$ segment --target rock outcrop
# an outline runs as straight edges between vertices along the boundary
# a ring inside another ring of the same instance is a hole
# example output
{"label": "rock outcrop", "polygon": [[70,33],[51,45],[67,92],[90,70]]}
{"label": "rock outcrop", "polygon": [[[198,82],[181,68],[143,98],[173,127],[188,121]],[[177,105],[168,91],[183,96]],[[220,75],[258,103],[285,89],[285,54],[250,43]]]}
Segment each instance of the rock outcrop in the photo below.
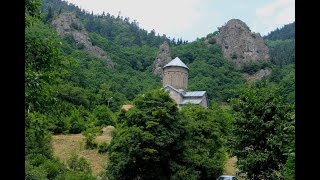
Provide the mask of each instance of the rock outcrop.
{"label": "rock outcrop", "polygon": [[105,61],[108,66],[113,67],[113,63],[111,60],[102,49],[96,46],[93,46],[91,41],[88,35],[88,33],[85,29],[81,23],[80,19],[78,19],[74,13],[70,12],[66,13],[64,13],[60,14],[57,18],[52,21],[52,25],[56,28],[57,31],[59,36],[64,37],[67,35],[71,35],[79,46],[82,46],[84,50],[91,54],[92,54],[101,59]]}
{"label": "rock outcrop", "polygon": [[247,73],[244,73],[242,74],[247,81],[250,82],[258,80],[260,80],[264,77],[270,75],[272,71],[270,68],[264,68],[266,69],[261,69],[255,73],[251,75]]}
{"label": "rock outcrop", "polygon": [[221,47],[222,52],[224,57],[231,60],[235,62],[237,66],[241,66],[241,64],[252,60],[254,61],[269,60],[269,50],[265,43],[264,43],[263,39],[259,33],[253,33],[245,23],[238,19],[230,19],[226,24],[226,25],[219,28],[219,32],[216,36],[216,41]]}
{"label": "rock outcrop", "polygon": [[169,45],[165,40],[161,46],[160,46],[158,54],[154,63],[153,72],[154,74],[158,75],[162,80],[163,74],[163,66],[170,62],[172,59],[170,53]]}

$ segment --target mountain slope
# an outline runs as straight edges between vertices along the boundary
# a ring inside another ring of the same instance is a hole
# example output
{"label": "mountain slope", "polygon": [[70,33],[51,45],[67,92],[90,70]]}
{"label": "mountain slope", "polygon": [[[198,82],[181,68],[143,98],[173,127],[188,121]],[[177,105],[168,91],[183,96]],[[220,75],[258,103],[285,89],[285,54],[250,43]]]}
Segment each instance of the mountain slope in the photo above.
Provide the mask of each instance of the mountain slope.
{"label": "mountain slope", "polygon": [[295,39],[295,22],[293,22],[285,25],[281,28],[279,29],[278,27],[276,30],[272,31],[265,36],[264,37],[265,40],[282,40],[291,39]]}
{"label": "mountain slope", "polygon": [[269,60],[269,50],[259,33],[253,33],[245,23],[238,19],[231,19],[225,25],[220,28],[218,33],[216,36],[216,41],[221,47],[222,52],[225,58],[229,59],[235,62],[238,66],[249,61],[258,61]]}
{"label": "mountain slope", "polygon": [[164,41],[172,42],[164,35],[161,36],[153,30],[149,32],[139,27],[139,23],[135,20],[130,22],[130,18],[126,17],[120,16],[120,14],[116,17],[107,13],[103,13],[99,15],[95,15],[91,12],[86,11],[73,4],[66,1],[58,0],[43,0],[43,5],[41,9],[47,17],[50,11],[52,12],[49,17],[65,12],[74,12],[79,19],[81,20],[85,28],[89,32],[94,32],[109,40],[111,40],[116,43],[123,46],[140,46],[147,45],[151,47],[157,47]]}
{"label": "mountain slope", "polygon": [[100,48],[96,46],[93,46],[87,32],[80,21],[76,16],[74,13],[60,13],[51,23],[55,28],[57,30],[58,34],[61,38],[69,38],[70,43],[76,42],[75,43],[75,44],[78,49],[82,49],[91,54],[92,54],[105,61],[108,66],[113,67],[113,64],[111,59],[107,57],[105,52]]}
{"label": "mountain slope", "polygon": [[271,32],[266,36],[264,38],[270,50],[271,60],[273,63],[280,67],[283,67],[287,65],[295,63],[295,22],[294,22],[283,26],[282,28],[278,29],[278,28],[275,30]]}

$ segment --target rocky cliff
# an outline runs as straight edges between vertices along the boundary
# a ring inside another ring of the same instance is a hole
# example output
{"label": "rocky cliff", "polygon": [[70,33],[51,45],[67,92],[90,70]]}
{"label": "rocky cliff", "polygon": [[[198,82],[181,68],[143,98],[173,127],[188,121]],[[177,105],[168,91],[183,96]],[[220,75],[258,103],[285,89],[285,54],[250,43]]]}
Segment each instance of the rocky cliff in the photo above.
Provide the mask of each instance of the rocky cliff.
{"label": "rocky cliff", "polygon": [[88,35],[88,33],[85,29],[81,23],[81,21],[77,18],[75,14],[71,12],[67,13],[63,13],[61,14],[56,18],[52,21],[52,24],[56,29],[59,35],[59,36],[64,37],[67,35],[71,35],[73,37],[77,44],[83,46],[84,50],[91,54],[92,54],[105,61],[108,66],[113,67],[113,63],[111,60],[102,49],[96,46],[93,46],[91,41]]}
{"label": "rocky cliff", "polygon": [[245,79],[249,82],[254,82],[252,81],[260,80],[264,77],[270,75],[272,72],[273,71],[269,68],[263,68],[265,69],[261,69],[255,73],[251,75],[247,73],[244,73],[242,74]]}
{"label": "rocky cliff", "polygon": [[218,33],[216,36],[216,41],[221,47],[222,52],[224,57],[231,60],[235,61],[237,66],[241,66],[241,64],[251,60],[255,61],[262,60],[269,60],[269,50],[265,43],[264,43],[263,39],[259,33],[253,33],[245,23],[238,19],[231,19],[225,25],[220,28]]}
{"label": "rocky cliff", "polygon": [[170,53],[169,45],[165,40],[164,43],[161,45],[160,46],[158,54],[155,60],[153,69],[153,73],[157,75],[162,79],[163,67],[165,65],[171,61],[172,59]]}

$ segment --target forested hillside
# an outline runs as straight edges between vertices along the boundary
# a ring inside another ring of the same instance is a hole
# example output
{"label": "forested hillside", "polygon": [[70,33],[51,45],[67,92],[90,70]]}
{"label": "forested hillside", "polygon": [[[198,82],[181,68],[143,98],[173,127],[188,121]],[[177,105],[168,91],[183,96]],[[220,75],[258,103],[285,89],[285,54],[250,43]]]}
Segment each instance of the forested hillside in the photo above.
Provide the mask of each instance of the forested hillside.
{"label": "forested hillside", "polygon": [[286,25],[279,29],[278,27],[277,29],[272,31],[265,36],[264,39],[269,40],[282,40],[291,39],[295,39],[295,22],[293,22]]}
{"label": "forested hillside", "polygon": [[295,60],[295,24],[294,22],[284,26],[280,29],[277,29],[271,32],[266,36],[263,38],[267,41],[266,42],[270,49],[270,53],[272,57],[271,59],[273,63],[281,67],[283,67],[289,64],[294,64]]}
{"label": "forested hillside", "polygon": [[286,98],[288,102],[295,103],[295,22],[293,22],[271,32],[266,36],[264,38],[268,47],[270,48],[271,62],[275,65],[274,67],[272,75],[270,76],[270,80],[284,86],[284,90],[283,94]]}
{"label": "forested hillside", "polygon": [[[220,46],[215,41],[216,31],[191,42],[156,34],[155,29],[149,32],[139,27],[138,21],[120,15],[116,17],[106,12],[102,14],[95,14],[80,9],[76,6],[60,0],[26,0],[25,35],[25,107],[26,129],[25,133],[26,179],[95,179],[88,161],[79,155],[71,156],[67,163],[53,156],[52,135],[83,133],[85,148],[98,149],[110,158],[110,165],[98,176],[111,179],[158,178],[195,179],[213,179],[222,174],[225,161],[229,154],[238,156],[239,167],[251,177],[257,174],[261,177],[275,177],[277,172],[289,177],[293,175],[292,168],[294,140],[294,61],[294,37],[287,38],[288,27],[272,32],[272,36],[265,38],[266,43],[270,49],[271,62],[253,63],[237,68],[233,62],[223,57]],[[210,104],[208,109],[190,105],[179,111],[176,105],[166,92],[160,89],[162,85],[161,79],[152,72],[159,48],[165,40],[169,43],[172,58],[179,57],[190,69],[188,91],[207,91]],[[247,137],[246,131],[236,132],[243,127],[242,117],[248,117],[251,123],[256,121],[254,113],[264,121],[262,125],[252,126],[251,133],[257,128],[265,128],[266,132],[273,134],[271,143],[261,135],[261,141],[267,141],[263,145],[269,150],[259,158],[251,154],[250,158],[258,158],[256,163],[239,153],[243,148],[236,140],[249,146],[257,141],[246,141],[242,137]],[[71,23],[65,35],[58,34],[55,20],[65,13],[74,14],[79,24]],[[109,125],[116,127],[110,144],[95,143],[94,139],[102,128]],[[254,73],[265,67],[272,68],[272,74],[258,81],[247,82],[242,73]],[[246,109],[240,102],[246,103],[246,95],[250,96],[250,103],[265,106],[266,116],[260,114],[259,109]],[[278,163],[261,167],[258,172],[250,169],[251,165],[264,163],[279,155]],[[76,32],[87,39],[89,44],[84,45],[69,31]],[[101,56],[90,52],[88,48],[95,48],[111,61],[106,62]],[[125,104],[133,104],[134,108],[127,111],[120,109]],[[282,138],[288,139],[282,146],[276,143]],[[273,130],[273,122],[281,129]],[[269,88],[273,90],[271,94],[264,91]],[[274,145],[282,151],[273,150]],[[276,104],[264,105],[270,101]],[[193,141],[199,142],[196,146]],[[254,99],[260,95],[260,99]],[[151,169],[156,171],[149,173]]]}
{"label": "forested hillside", "polygon": [[[152,68],[159,47],[164,41],[168,42],[172,50],[172,58],[179,57],[191,68],[189,81],[190,86],[190,90],[207,90],[210,100],[217,100],[224,103],[230,96],[230,91],[235,85],[243,84],[244,80],[239,74],[239,71],[234,68],[231,63],[225,60],[222,55],[218,45],[212,42],[208,44],[205,42],[205,38],[200,39],[191,43],[180,40],[170,39],[165,36],[156,36],[152,30],[149,34],[144,30],[139,28],[137,21],[130,22],[128,18],[124,18],[120,16],[116,17],[109,15],[94,15],[78,8],[71,4],[69,5],[65,2],[54,0],[44,1],[43,12],[48,14],[44,16],[52,18],[44,18],[48,22],[61,13],[68,11],[75,12],[77,16],[81,21],[85,28],[89,33],[92,43],[105,51],[116,65],[116,70],[121,77],[130,74],[126,71],[134,72],[136,77],[141,72],[149,74]],[[128,89],[124,87],[115,89],[116,84],[120,84],[125,86],[126,82],[131,84],[128,86],[137,86],[145,81],[134,82],[136,80],[125,81],[124,78],[120,78],[123,82],[119,83],[114,79],[110,80],[114,85],[112,90],[125,94],[127,100],[130,100],[140,91],[135,88]],[[155,79],[161,85],[160,79],[156,77],[142,77],[147,81],[148,78]],[[96,78],[91,78],[90,85],[99,84],[91,81]],[[194,60],[197,65],[193,67]],[[68,47],[62,49],[71,49]],[[77,57],[75,54],[73,57]]]}

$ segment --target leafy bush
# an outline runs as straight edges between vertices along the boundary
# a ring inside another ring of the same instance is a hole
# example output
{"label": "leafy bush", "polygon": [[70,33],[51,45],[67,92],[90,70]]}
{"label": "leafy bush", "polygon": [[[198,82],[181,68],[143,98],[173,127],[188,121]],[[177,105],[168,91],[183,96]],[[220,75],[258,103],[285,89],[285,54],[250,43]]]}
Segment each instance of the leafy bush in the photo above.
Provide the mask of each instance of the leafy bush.
{"label": "leafy bush", "polygon": [[51,136],[48,130],[48,121],[46,116],[39,113],[30,113],[26,115],[25,136],[25,153],[26,155],[31,154],[39,154],[43,155],[48,158],[52,157]]}
{"label": "leafy bush", "polygon": [[252,75],[253,74],[257,72],[258,70],[263,69],[268,67],[271,68],[272,66],[271,62],[269,61],[250,61],[248,62],[243,64],[240,71],[243,73],[247,73]]}
{"label": "leafy bush", "polygon": [[101,134],[102,132],[102,127],[100,126],[95,126],[93,127],[88,128],[82,133],[85,137],[86,136],[91,133],[92,134]]}
{"label": "leafy bush", "polygon": [[[94,180],[96,179],[92,174],[91,166],[90,165],[84,157],[80,157],[76,154],[71,154],[71,156],[68,160],[67,162],[68,168],[63,171],[52,171],[52,173],[54,172],[57,176],[53,179],[58,180]],[[59,167],[60,167],[60,161],[57,165],[55,162],[54,167],[58,166]],[[58,168],[54,169],[56,170],[60,168]],[[59,172],[58,176],[57,173],[57,172]]]}
{"label": "leafy bush", "polygon": [[96,179],[92,174],[84,172],[76,171],[77,172],[73,171],[68,171],[66,172],[62,174],[61,174],[54,179],[57,180],[96,180]]}
{"label": "leafy bush", "polygon": [[290,154],[285,165],[285,168],[283,174],[286,180],[287,179],[295,179],[295,154],[293,153],[291,154]]}
{"label": "leafy bush", "polygon": [[51,118],[51,121],[49,129],[50,131],[56,134],[65,133],[67,133],[69,131],[70,127],[70,122],[66,117],[62,117],[62,115],[60,118],[58,117]]}
{"label": "leafy bush", "polygon": [[31,154],[27,155],[25,159],[29,161],[28,162],[31,164],[29,165],[35,166],[39,166],[48,160],[48,157],[44,156],[46,155],[40,154]]}
{"label": "leafy bush", "polygon": [[102,153],[100,154],[105,153],[108,151],[109,145],[109,144],[105,142],[101,142],[103,143],[99,144],[98,149],[98,153]]}
{"label": "leafy bush", "polygon": [[67,163],[70,170],[75,171],[81,171],[86,173],[90,173],[92,172],[91,167],[90,165],[84,157],[80,157],[76,154],[71,154],[71,156],[68,160]]}
{"label": "leafy bush", "polygon": [[93,111],[94,116],[98,118],[97,119],[96,126],[100,126],[105,125],[105,126],[110,125],[114,126],[115,124],[115,117],[111,110],[105,105],[99,105],[95,107]]}
{"label": "leafy bush", "polygon": [[63,163],[64,162],[62,162],[58,160],[48,160],[44,162],[41,166],[46,170],[47,174],[47,178],[49,179],[53,179],[64,172],[66,169]]}
{"label": "leafy bush", "polygon": [[78,110],[73,110],[71,113],[70,118],[69,116],[70,127],[69,132],[75,134],[80,133],[86,129],[86,127],[85,122],[83,118]]}
{"label": "leafy bush", "polygon": [[25,180],[47,180],[47,174],[46,170],[42,167],[41,166],[39,167],[34,166],[29,162],[31,161],[25,161]]}
{"label": "leafy bush", "polygon": [[97,148],[98,145],[96,141],[95,143],[95,135],[93,133],[89,133],[85,135],[85,148],[88,149],[92,149]]}

